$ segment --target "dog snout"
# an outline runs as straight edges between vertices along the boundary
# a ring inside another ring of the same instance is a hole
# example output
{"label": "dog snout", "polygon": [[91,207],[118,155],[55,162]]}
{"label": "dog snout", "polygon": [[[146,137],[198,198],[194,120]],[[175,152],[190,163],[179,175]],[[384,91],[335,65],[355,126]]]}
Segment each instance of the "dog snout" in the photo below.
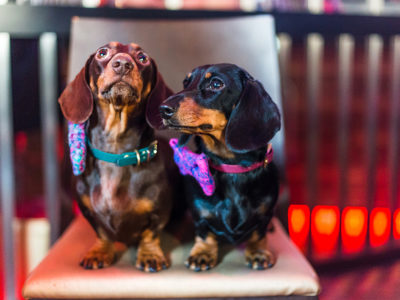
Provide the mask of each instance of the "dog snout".
{"label": "dog snout", "polygon": [[119,54],[114,57],[111,62],[111,65],[115,73],[119,75],[125,75],[129,73],[134,68],[134,64],[132,59],[129,55]]}
{"label": "dog snout", "polygon": [[164,119],[168,119],[172,118],[176,111],[176,108],[174,108],[168,105],[161,105],[159,109],[162,117]]}
{"label": "dog snout", "polygon": [[179,105],[180,103],[184,98],[184,96],[179,94],[173,96],[166,99],[159,108],[160,112],[162,118],[166,120],[171,119],[178,110]]}

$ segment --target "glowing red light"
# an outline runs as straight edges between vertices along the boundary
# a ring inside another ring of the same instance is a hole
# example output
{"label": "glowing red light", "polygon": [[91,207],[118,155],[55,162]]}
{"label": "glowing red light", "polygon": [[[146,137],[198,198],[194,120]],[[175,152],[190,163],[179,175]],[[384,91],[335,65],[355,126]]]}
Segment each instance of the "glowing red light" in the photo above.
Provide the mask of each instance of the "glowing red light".
{"label": "glowing red light", "polygon": [[390,235],[391,219],[391,214],[389,208],[375,208],[371,211],[369,227],[370,241],[371,246],[376,247],[386,244],[388,240]]}
{"label": "glowing red light", "polygon": [[308,205],[290,205],[288,213],[289,233],[291,238],[296,245],[304,252],[305,252],[307,244],[308,236],[310,225],[310,211]]}
{"label": "glowing red light", "polygon": [[367,225],[368,213],[366,207],[346,207],[342,213],[341,232],[343,251],[346,253],[352,253],[361,251],[365,246],[367,230]]}
{"label": "glowing red light", "polygon": [[400,209],[396,209],[393,215],[393,234],[395,240],[400,239]]}
{"label": "glowing red light", "polygon": [[22,153],[26,151],[28,143],[28,138],[26,132],[20,131],[15,134],[15,140],[16,150],[18,153]]}
{"label": "glowing red light", "polygon": [[338,240],[340,219],[340,215],[338,207],[334,206],[316,206],[313,210],[311,216],[311,231],[312,243],[314,251],[317,256],[323,256],[327,257],[335,253],[337,246]]}

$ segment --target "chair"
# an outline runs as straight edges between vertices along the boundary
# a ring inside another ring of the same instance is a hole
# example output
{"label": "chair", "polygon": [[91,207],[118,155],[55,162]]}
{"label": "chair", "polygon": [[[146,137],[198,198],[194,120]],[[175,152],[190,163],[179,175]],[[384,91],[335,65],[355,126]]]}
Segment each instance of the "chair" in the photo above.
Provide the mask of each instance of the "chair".
{"label": "chair", "polygon": [[[92,299],[107,298],[170,298],[261,297],[269,299],[316,299],[320,289],[317,275],[298,249],[292,244],[278,219],[274,218],[275,231],[269,234],[269,242],[271,249],[277,256],[277,263],[272,269],[264,271],[254,271],[245,267],[242,249],[235,249],[227,253],[220,264],[209,272],[199,274],[185,269],[183,263],[190,250],[190,244],[180,245],[174,237],[166,234],[162,237],[163,247],[171,254],[172,266],[169,270],[154,274],[145,274],[135,269],[132,264],[132,251],[125,254],[116,265],[106,269],[89,271],[81,268],[78,264],[80,258],[94,242],[95,234],[84,218],[79,215],[50,251],[48,255],[30,275],[25,284],[24,295],[28,299],[88,298]],[[84,64],[87,58],[96,48],[113,40],[125,43],[134,42],[142,46],[157,62],[159,69],[165,80],[174,91],[181,90],[183,76],[195,67],[203,64],[223,62],[235,63],[243,67],[263,83],[266,89],[281,109],[280,83],[273,17],[263,15],[248,17],[199,20],[134,20],[120,21],[104,19],[74,18],[72,23],[69,76],[70,80],[75,76]],[[275,160],[284,175],[283,128],[273,141]]]}

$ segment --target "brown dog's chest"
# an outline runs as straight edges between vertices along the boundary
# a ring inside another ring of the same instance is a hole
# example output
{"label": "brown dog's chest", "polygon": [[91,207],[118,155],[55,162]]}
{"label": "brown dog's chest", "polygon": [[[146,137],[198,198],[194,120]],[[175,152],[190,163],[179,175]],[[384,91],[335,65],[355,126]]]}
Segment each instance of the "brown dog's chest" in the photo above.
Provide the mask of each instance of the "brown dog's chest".
{"label": "brown dog's chest", "polygon": [[[134,243],[143,230],[151,225],[160,211],[159,201],[163,184],[159,167],[152,168],[147,164],[139,167],[135,166],[118,167],[108,163],[96,160],[93,160],[93,167],[90,173],[86,177],[86,181],[90,187],[89,196],[83,204],[88,208],[96,222],[96,229],[99,233],[104,234],[111,239],[130,244]],[[169,199],[168,195],[164,194],[165,200]],[[151,166],[159,166],[156,163]],[[161,184],[153,184],[158,181]],[[166,208],[166,212],[170,211]]]}
{"label": "brown dog's chest", "polygon": [[151,192],[151,187],[150,192],[141,184],[144,177],[146,177],[146,170],[140,169],[140,167],[129,166],[123,167],[115,166],[107,162],[97,161],[97,170],[94,170],[97,179],[94,183],[94,188],[91,197],[92,206],[97,213],[108,214],[113,213],[117,214],[130,212],[143,214],[151,211],[153,207],[152,201],[148,197]]}

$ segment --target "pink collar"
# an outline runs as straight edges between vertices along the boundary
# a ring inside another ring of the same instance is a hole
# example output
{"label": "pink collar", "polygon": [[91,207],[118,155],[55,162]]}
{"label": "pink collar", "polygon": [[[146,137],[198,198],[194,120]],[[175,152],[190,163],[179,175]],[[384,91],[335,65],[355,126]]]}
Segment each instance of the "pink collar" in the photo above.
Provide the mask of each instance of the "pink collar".
{"label": "pink collar", "polygon": [[209,160],[209,166],[219,171],[226,173],[245,173],[261,167],[261,166],[266,167],[268,163],[272,161],[273,156],[273,152],[272,145],[268,143],[267,151],[266,155],[263,161],[259,162],[257,162],[249,166],[245,167],[240,165],[236,165],[224,164],[216,165],[211,162],[211,160]]}

